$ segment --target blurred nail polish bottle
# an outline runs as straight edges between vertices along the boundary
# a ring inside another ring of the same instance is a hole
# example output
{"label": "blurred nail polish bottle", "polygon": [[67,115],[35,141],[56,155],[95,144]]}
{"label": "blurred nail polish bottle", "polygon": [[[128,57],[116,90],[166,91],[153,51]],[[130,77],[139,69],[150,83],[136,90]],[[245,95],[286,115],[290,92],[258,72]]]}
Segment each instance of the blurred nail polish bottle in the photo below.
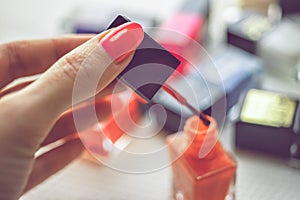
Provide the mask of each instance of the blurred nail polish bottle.
{"label": "blurred nail polish bottle", "polygon": [[183,133],[174,134],[167,137],[167,142],[169,150],[171,161],[175,161],[172,165],[173,177],[173,181],[174,199],[179,200],[214,200],[235,199],[234,189],[235,179],[235,174],[237,166],[236,162],[232,156],[224,150],[217,138],[218,127],[216,121],[210,117],[210,123],[209,127],[205,126],[197,116],[192,116],[186,121]]}
{"label": "blurred nail polish bottle", "polygon": [[126,132],[130,132],[136,126],[133,126],[141,121],[143,114],[143,108],[142,103],[139,96],[133,95],[130,91],[126,90],[126,91],[116,94],[110,96],[110,101],[120,105],[115,105],[115,109],[111,108],[111,117],[104,121],[97,124],[95,124],[94,128],[88,130],[84,132],[80,138],[84,144],[88,152],[84,154],[83,159],[99,163],[99,157],[106,158],[116,156],[130,144],[131,138],[126,135]]}

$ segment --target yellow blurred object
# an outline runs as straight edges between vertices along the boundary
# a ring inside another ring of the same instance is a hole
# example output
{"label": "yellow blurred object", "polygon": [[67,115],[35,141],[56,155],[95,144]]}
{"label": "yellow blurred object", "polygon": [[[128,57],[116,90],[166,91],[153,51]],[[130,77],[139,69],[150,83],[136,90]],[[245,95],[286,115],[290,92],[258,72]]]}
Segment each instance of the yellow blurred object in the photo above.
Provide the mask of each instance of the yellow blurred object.
{"label": "yellow blurred object", "polygon": [[269,6],[270,5],[277,2],[276,0],[239,0],[239,5],[242,9],[246,10],[250,10],[249,9],[261,11],[267,13]]}
{"label": "yellow blurred object", "polygon": [[248,93],[246,97],[244,105],[242,109],[241,116],[241,120],[245,122],[264,125],[278,127],[290,127],[292,124],[296,107],[296,102],[289,98],[280,94],[275,93],[261,90],[252,89]]}

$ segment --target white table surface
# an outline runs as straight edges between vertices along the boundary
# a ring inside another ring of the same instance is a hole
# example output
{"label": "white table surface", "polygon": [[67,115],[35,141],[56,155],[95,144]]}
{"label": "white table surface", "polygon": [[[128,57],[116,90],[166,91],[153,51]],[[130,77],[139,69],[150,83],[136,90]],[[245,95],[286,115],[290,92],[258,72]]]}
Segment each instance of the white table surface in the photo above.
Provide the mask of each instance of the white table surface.
{"label": "white table surface", "polygon": [[[55,199],[59,200],[68,199],[87,199],[94,200],[98,199],[119,200],[139,199],[150,200],[168,200],[172,199],[172,176],[170,167],[165,168],[151,173],[131,174],[117,171],[103,165],[96,164],[85,159],[80,158],[57,174],[53,176],[32,190],[23,197],[22,200]],[[251,200],[255,199],[264,200],[298,200],[300,196],[300,170],[291,168],[286,161],[245,151],[234,151],[232,143],[233,130],[229,122],[221,134],[220,139],[227,150],[234,152],[238,163],[237,175],[236,196],[238,200]],[[141,145],[144,152],[152,148],[151,145],[164,144],[164,134],[158,134],[153,141],[147,144],[143,141],[136,141],[128,146],[127,150],[134,151],[141,151]],[[169,159],[166,155],[162,155],[165,159]],[[119,158],[124,162],[124,158]]]}

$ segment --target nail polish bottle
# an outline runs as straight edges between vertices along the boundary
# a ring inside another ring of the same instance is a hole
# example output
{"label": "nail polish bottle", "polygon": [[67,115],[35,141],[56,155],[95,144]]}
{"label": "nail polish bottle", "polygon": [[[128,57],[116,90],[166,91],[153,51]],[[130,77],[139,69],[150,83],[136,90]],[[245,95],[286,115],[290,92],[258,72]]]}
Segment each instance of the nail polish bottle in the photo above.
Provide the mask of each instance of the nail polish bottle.
{"label": "nail polish bottle", "polygon": [[[131,138],[126,135],[126,132],[130,132],[134,128],[134,124],[139,124],[142,118],[143,114],[143,109],[142,103],[139,96],[133,94],[128,90],[115,94],[108,97],[112,101],[116,103],[118,100],[121,105],[111,109],[111,117],[104,121],[94,125],[94,127],[83,132],[81,134],[80,138],[87,150],[83,157],[86,160],[94,162],[99,163],[99,158],[106,158],[114,156],[117,156],[119,152],[126,148],[131,142]],[[117,100],[112,100],[113,97]]]}
{"label": "nail polish bottle", "polygon": [[210,123],[208,128],[197,116],[193,116],[188,118],[184,127],[184,131],[167,137],[167,142],[172,163],[173,185],[174,199],[179,200],[216,200],[235,199],[234,191],[235,175],[237,165],[236,162],[232,156],[224,150],[217,138],[217,134],[218,130],[216,121],[209,117]]}

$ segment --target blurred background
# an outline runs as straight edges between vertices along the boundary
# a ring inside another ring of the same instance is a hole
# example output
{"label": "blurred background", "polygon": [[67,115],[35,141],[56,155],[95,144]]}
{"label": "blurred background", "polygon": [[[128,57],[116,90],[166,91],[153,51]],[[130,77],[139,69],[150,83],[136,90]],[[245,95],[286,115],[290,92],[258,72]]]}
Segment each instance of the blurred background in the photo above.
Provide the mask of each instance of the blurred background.
{"label": "blurred background", "polygon": [[[145,0],[110,1],[106,0],[50,0],[39,1],[35,0],[20,1],[14,0],[0,0],[0,42],[4,43],[17,40],[45,38],[74,33],[98,33],[106,29],[118,14],[123,14],[146,27],[154,27],[172,30],[185,35],[203,46],[207,52],[207,56],[196,59],[196,68],[206,72],[205,83],[201,74],[197,74],[193,68],[185,59],[178,57],[182,62],[178,69],[188,80],[200,100],[199,109],[208,114],[213,114],[213,109],[225,104],[225,108],[214,116],[220,123],[224,123],[220,140],[227,149],[235,154],[238,162],[237,182],[236,189],[237,199],[299,199],[300,193],[300,104],[300,1],[292,0]],[[88,164],[79,160],[58,174],[54,176],[27,194],[22,198],[30,199],[63,199],[67,197],[73,199],[171,199],[171,169],[167,168],[154,173],[141,176],[120,173],[102,166]],[[181,106],[160,90],[151,103],[145,106],[135,106],[132,112],[146,113],[149,106],[156,104],[164,105],[167,112],[167,120],[164,126],[164,133],[159,140],[164,141],[165,136],[184,129],[179,121],[192,115],[187,109],[180,112]],[[175,38],[171,39],[154,33],[147,29],[163,47],[171,51],[178,51],[187,56],[195,55],[189,42]],[[168,83],[188,99],[193,99],[186,89],[186,82],[179,78],[175,77]],[[210,72],[212,61],[223,82],[219,83]],[[106,135],[112,135],[110,128],[113,122],[109,121],[106,125]],[[124,134],[120,130],[118,138],[111,139],[114,144]],[[159,113],[154,113],[157,123],[161,122]]]}
{"label": "blurred background", "polygon": [[[39,38],[55,36],[62,34],[64,30],[63,27],[66,19],[78,14],[84,14],[79,10],[85,10],[86,7],[92,7],[96,6],[98,9],[92,10],[97,13],[90,13],[90,14],[107,20],[107,25],[113,19],[106,16],[106,11],[107,7],[118,9],[124,9],[135,12],[138,12],[141,16],[144,14],[150,15],[158,19],[162,19],[172,13],[177,6],[180,0],[170,1],[164,1],[162,2],[157,0],[151,1],[143,1],[143,2],[135,0],[124,1],[118,0],[114,1],[100,0],[90,0],[86,1],[76,0],[67,0],[62,2],[58,0],[50,1],[43,1],[31,0],[26,2],[22,2],[15,0],[11,1],[7,0],[1,0],[1,18],[0,23],[2,27],[2,33],[0,39],[1,42],[9,41],[18,39]],[[75,12],[79,9],[78,13]]]}

